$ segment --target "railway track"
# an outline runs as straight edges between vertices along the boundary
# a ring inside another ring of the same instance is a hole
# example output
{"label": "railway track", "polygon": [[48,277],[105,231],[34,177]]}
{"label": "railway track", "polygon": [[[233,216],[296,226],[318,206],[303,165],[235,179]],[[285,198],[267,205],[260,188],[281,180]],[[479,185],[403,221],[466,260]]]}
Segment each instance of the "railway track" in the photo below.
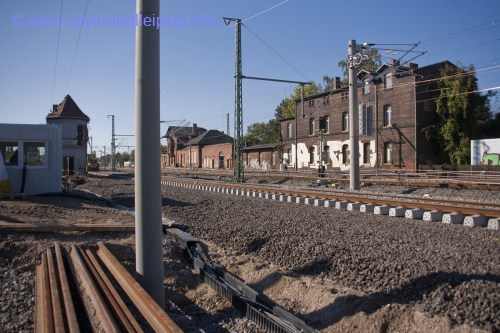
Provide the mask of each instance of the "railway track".
{"label": "railway track", "polygon": [[[98,242],[97,256],[89,249],[85,250],[73,245],[69,256],[57,242],[54,246],[54,251],[50,248],[42,254],[41,263],[36,267],[35,318],[35,332],[80,332],[89,329],[107,332],[143,332],[142,326],[137,319],[140,313],[151,329],[157,332],[183,332],[157,304],[118,261],[102,242]],[[134,310],[130,309],[115,287],[108,275],[112,276],[135,306]],[[79,294],[83,302],[84,311],[76,309],[74,296]]]}
{"label": "railway track", "polygon": [[382,214],[434,221],[441,220],[447,223],[462,223],[468,226],[484,226],[490,223],[498,228],[498,219],[500,215],[500,204],[474,201],[428,197],[420,197],[405,195],[382,194],[384,195],[348,191],[309,189],[292,190],[277,186],[249,184],[239,184],[226,182],[184,178],[162,177],[162,183],[167,184],[241,195],[265,198],[276,200],[333,207],[340,209],[357,210],[364,212],[373,212],[377,214]]}
{"label": "railway track", "polygon": [[[414,173],[396,170],[378,170],[369,172],[361,173],[360,178],[361,182],[373,184],[386,185],[399,185],[413,187],[448,188],[459,189],[474,189],[500,191],[500,174],[497,172],[475,172],[431,171]],[[249,179],[279,180],[282,179],[288,179],[299,182],[314,182],[318,179],[319,175],[317,171],[271,171],[245,170],[244,178]],[[176,168],[170,169],[162,169],[165,175],[192,177],[215,176],[232,178],[232,170],[207,170],[201,169],[191,170],[187,170]],[[331,183],[342,184],[349,184],[349,174],[344,172],[339,172],[327,171],[321,175],[323,179],[329,180]]]}

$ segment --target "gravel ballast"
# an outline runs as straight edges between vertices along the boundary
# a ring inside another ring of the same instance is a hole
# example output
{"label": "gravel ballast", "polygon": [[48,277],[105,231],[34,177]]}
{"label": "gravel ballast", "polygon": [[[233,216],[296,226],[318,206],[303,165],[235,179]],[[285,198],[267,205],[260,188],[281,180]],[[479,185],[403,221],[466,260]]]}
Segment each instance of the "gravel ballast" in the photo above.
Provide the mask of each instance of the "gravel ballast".
{"label": "gravel ballast", "polygon": [[219,246],[232,249],[241,254],[255,254],[277,265],[290,274],[325,276],[342,286],[362,291],[364,296],[349,296],[347,300],[349,308],[370,313],[388,304],[399,304],[412,306],[430,316],[439,315],[447,317],[453,326],[465,323],[475,327],[493,331],[500,331],[500,304],[499,233],[483,228],[466,228],[462,226],[335,210],[330,208],[301,205],[169,186],[163,187],[167,198],[163,210],[166,217],[189,226],[190,232],[197,237],[208,240]]}

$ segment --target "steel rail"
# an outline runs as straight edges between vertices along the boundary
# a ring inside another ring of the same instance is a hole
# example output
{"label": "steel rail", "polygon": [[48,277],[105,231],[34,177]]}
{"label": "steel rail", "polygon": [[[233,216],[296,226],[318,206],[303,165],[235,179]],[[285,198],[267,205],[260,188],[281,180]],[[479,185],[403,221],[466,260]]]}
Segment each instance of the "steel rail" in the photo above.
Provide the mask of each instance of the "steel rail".
{"label": "steel rail", "polygon": [[12,230],[28,232],[74,232],[76,231],[83,232],[135,232],[135,225],[131,224],[126,225],[114,224],[71,224],[67,225],[57,224],[40,224],[18,223],[4,223],[0,221],[0,230]]}
{"label": "steel rail", "polygon": [[58,270],[61,289],[63,300],[64,308],[66,316],[66,321],[69,333],[79,333],[80,331],[76,314],[71,294],[66,272],[64,265],[60,243],[55,242],[55,251],[56,259]]}
{"label": "steel rail", "polygon": [[123,329],[127,332],[144,332],[129,310],[116,290],[100,265],[97,259],[89,249],[85,251],[86,256],[82,255],[86,261],[88,266],[89,267],[94,278],[110,304],[113,310],[117,315]]}
{"label": "steel rail", "polygon": [[[431,187],[435,188],[446,187],[460,189],[468,188],[473,189],[479,189],[500,190],[500,179],[486,176],[478,178],[468,177],[442,177],[432,178],[433,174],[428,175],[422,173],[412,174],[388,172],[380,172],[376,174],[372,173],[361,174],[362,182],[390,185],[397,185],[421,187]],[[302,181],[316,181],[319,177],[316,172],[302,173],[292,171],[282,172],[277,171],[273,172],[264,172],[260,171],[246,170],[245,173],[246,178],[281,179],[288,179]],[[163,174],[176,174],[180,176],[190,177],[207,175],[208,176],[214,176],[213,170],[206,170],[198,169],[193,171],[178,169],[163,169]],[[329,172],[325,172],[326,176],[321,179],[327,179],[333,182],[348,182],[348,174],[344,175],[336,175],[331,176]],[[230,176],[230,174],[223,171],[215,174],[221,176]],[[384,177],[383,180],[378,178]]]}
{"label": "steel rail", "polygon": [[41,263],[36,269],[37,276],[36,279],[37,282],[36,297],[37,302],[35,306],[36,311],[35,318],[35,332],[49,333],[54,332],[54,323],[52,311],[52,304],[50,292],[50,288],[49,273],[47,263],[47,254],[45,251],[42,255]]}
{"label": "steel rail", "polygon": [[260,192],[265,192],[283,195],[309,197],[327,200],[337,200],[364,203],[370,203],[378,205],[386,205],[395,207],[416,208],[431,210],[437,210],[449,213],[456,212],[473,215],[477,214],[492,218],[500,217],[500,206],[497,204],[492,204],[469,201],[449,200],[434,198],[426,198],[406,197],[399,195],[382,194],[386,199],[377,199],[374,194],[350,192],[334,193],[322,193],[302,190],[298,191],[294,190],[279,189],[267,186],[250,185],[236,184],[224,182],[214,182],[195,180],[162,177],[162,180],[193,184],[226,187],[226,188]]}
{"label": "steel rail", "polygon": [[153,299],[140,285],[124,267],[123,267],[102,242],[98,242],[98,255],[111,273],[147,321],[156,332],[167,332],[178,333],[182,331],[177,325]]}
{"label": "steel rail", "polygon": [[61,298],[59,284],[57,278],[56,267],[54,261],[52,250],[49,247],[47,250],[47,261],[49,276],[50,289],[52,305],[52,309],[54,321],[54,330],[56,333],[61,332],[65,332],[65,327],[64,322],[63,311],[61,303]]}
{"label": "steel rail", "polygon": [[[101,325],[105,332],[121,332],[120,328],[117,324],[96,285],[92,278],[92,277],[85,264],[84,260],[80,254],[78,248],[74,245],[72,245],[71,255],[73,264],[81,280],[87,295],[89,296],[96,311],[96,313]],[[91,309],[87,309],[88,313],[92,313]]]}

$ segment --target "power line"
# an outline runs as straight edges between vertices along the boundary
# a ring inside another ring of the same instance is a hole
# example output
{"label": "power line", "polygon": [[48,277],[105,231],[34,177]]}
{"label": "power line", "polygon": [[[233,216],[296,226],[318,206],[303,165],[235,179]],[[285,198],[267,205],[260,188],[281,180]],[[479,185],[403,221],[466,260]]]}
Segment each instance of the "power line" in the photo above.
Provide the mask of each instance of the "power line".
{"label": "power line", "polygon": [[51,105],[53,102],[54,98],[54,94],[56,78],[57,69],[58,61],[58,57],[60,40],[60,36],[62,23],[61,24],[62,19],[62,15],[63,5],[64,0],[61,0],[60,12],[59,17],[59,22],[60,22],[58,30],[58,34],[56,51],[56,55],[54,71],[53,83],[51,99]]}
{"label": "power line", "polygon": [[[65,88],[65,94],[66,94],[73,68],[77,52],[81,35],[82,34],[83,24],[80,25],[80,30],[78,36],[76,45],[69,73]],[[83,16],[83,21],[85,21],[85,19],[89,2],[91,0],[87,0]]]}
{"label": "power line", "polygon": [[268,48],[277,56],[283,61],[293,70],[301,76],[308,81],[310,81],[308,77],[304,74],[296,67],[293,65],[283,56],[270,45],[266,42],[254,32],[245,25],[242,26],[245,28],[260,41]]}
{"label": "power line", "polygon": [[285,0],[280,3],[273,6],[265,10],[250,17],[242,20],[242,22],[244,22],[250,20],[263,14],[267,12],[284,4],[290,1],[291,0]]}

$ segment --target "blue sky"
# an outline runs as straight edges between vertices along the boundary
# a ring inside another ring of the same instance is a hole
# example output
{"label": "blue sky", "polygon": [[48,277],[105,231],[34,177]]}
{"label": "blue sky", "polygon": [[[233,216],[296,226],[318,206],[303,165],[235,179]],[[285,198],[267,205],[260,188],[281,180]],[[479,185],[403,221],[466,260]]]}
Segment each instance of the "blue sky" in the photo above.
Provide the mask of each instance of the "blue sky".
{"label": "blue sky", "polygon": [[[161,26],[161,120],[173,122],[160,125],[163,134],[170,125],[176,125],[182,120],[205,128],[226,131],[226,114],[230,116],[230,134],[233,135],[234,93],[234,27],[226,27],[221,17],[247,18],[242,29],[243,75],[321,82],[324,75],[342,76],[336,63],[347,56],[348,39],[381,44],[422,42],[417,49],[428,53],[414,61],[422,66],[445,60],[474,65],[477,69],[480,89],[500,87],[500,0],[385,1],[281,0],[193,0],[173,1],[161,0],[161,14],[166,26]],[[57,104],[69,93],[90,119],[90,135],[97,150],[109,149],[111,138],[111,120],[106,115],[115,114],[116,135],[134,135],[134,86],[135,28],[124,23],[113,26],[103,21],[108,17],[127,19],[135,15],[135,0],[89,0],[83,28],[80,28],[79,17],[84,16],[87,0],[1,0],[0,5],[0,123],[44,123],[52,104]],[[273,117],[275,108],[282,99],[290,95],[294,85],[246,80],[243,84],[243,114],[244,128],[255,122],[266,122]],[[119,152],[133,149],[134,137],[118,137]],[[49,21],[59,19],[61,5],[64,25],[59,29],[56,24],[36,25],[36,20],[41,17]],[[261,38],[284,58],[285,63],[253,34]]]}

